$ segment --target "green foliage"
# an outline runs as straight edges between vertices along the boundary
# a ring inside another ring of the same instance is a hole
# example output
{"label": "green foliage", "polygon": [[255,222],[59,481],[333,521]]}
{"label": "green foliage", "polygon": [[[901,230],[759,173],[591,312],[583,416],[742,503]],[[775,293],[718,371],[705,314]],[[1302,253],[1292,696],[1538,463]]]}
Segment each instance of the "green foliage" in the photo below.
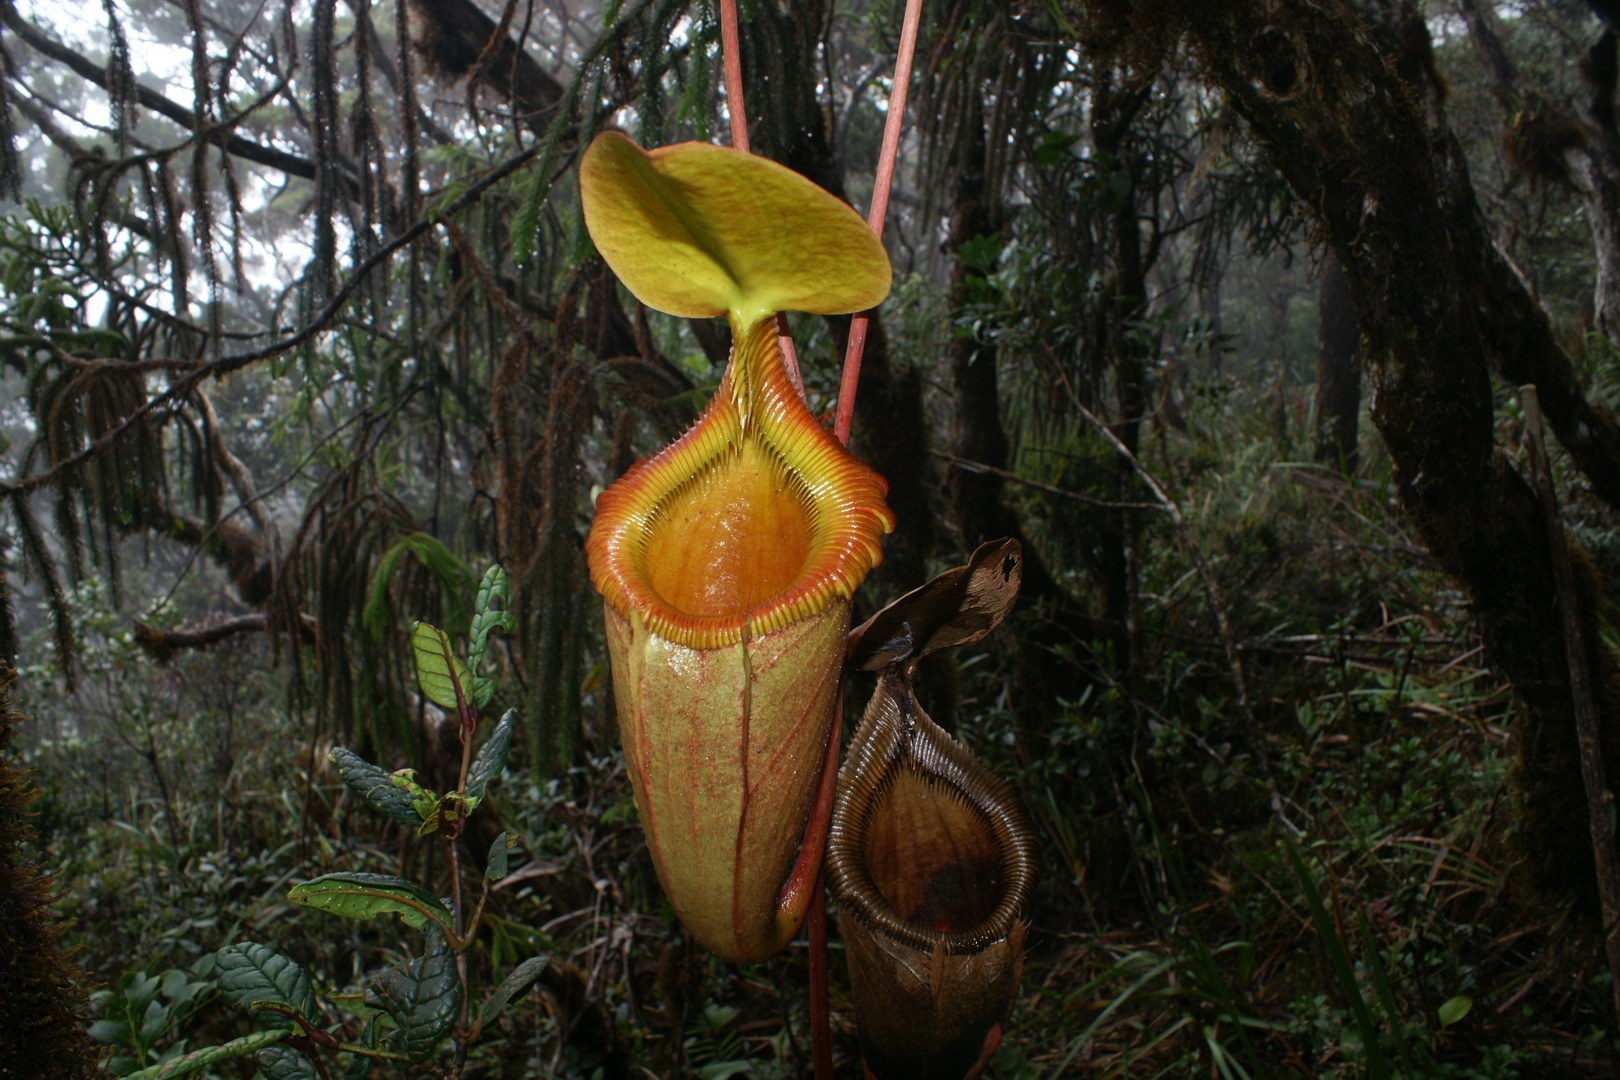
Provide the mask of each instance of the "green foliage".
{"label": "green foliage", "polygon": [[[137,970],[124,975],[115,994],[104,995],[102,1018],[91,1027],[90,1035],[120,1049],[113,1066],[120,1075],[142,1069],[142,1077],[184,1076],[251,1053],[266,1078],[329,1075],[312,1057],[324,1048],[349,1057],[349,1075],[365,1075],[368,1062],[425,1062],[454,1036],[463,1052],[475,1029],[460,1027],[471,991],[466,966],[457,959],[471,949],[491,886],[504,877],[509,833],[500,834],[471,916],[464,903],[458,848],[470,814],[488,798],[490,784],[504,770],[516,716],[509,710],[474,756],[469,746],[458,763],[455,789],[440,797],[414,780],[413,769],[389,773],[346,748],[334,747],[329,756],[343,784],[382,817],[442,843],[456,869],[448,904],[412,879],[362,870],[336,870],[293,885],[286,898],[296,905],[361,922],[395,914],[406,927],[426,933],[420,954],[385,966],[366,979],[364,994],[319,994],[304,967],[276,947],[245,941],[226,945],[198,964],[199,978],[172,969],[159,978]],[[469,700],[470,677],[441,630],[419,623],[413,634],[413,651],[425,696],[437,692],[475,724],[456,729],[465,740],[476,730],[477,706]],[[178,1034],[216,989],[223,1001],[251,1014],[260,1031],[192,1051]],[[547,960],[535,956],[516,967],[482,1003],[479,1027],[493,1023],[545,973]],[[470,623],[478,629],[477,653],[483,653],[491,630],[510,626],[509,616],[494,607],[507,596],[503,574],[486,574]],[[332,1028],[333,1015],[347,1017]]]}
{"label": "green foliage", "polygon": [[205,1070],[235,1058],[253,1054],[264,1054],[276,1043],[289,1036],[294,1030],[290,1027],[262,1030],[220,1045],[209,1047],[171,1058],[161,1064],[129,1074],[130,1080],[169,1080]]}
{"label": "green foliage", "polygon": [[411,638],[417,680],[424,696],[433,703],[462,715],[474,706],[472,700],[472,679],[466,667],[454,654],[448,636],[441,630],[427,623],[418,622],[414,625]]}
{"label": "green foliage", "polygon": [[[315,996],[309,977],[300,965],[267,946],[249,942],[223,947],[215,956],[216,982],[223,997],[231,1003],[256,1012],[260,1023],[269,1028],[292,1029],[294,1016],[313,1021],[315,1017]],[[275,1010],[265,1010],[266,1005],[280,1006]]]}
{"label": "green foliage", "polygon": [[159,975],[148,975],[141,971],[126,972],[114,990],[98,993],[102,1016],[89,1027],[91,1037],[113,1048],[109,1066],[114,1075],[122,1076],[175,1060],[184,1050],[184,1042],[172,1042],[169,1037],[209,999],[215,987],[209,980],[194,978],[194,972],[171,969]]}
{"label": "green foliage", "polygon": [[345,786],[375,811],[396,821],[415,827],[423,825],[423,818],[414,805],[412,796],[394,781],[394,776],[343,747],[334,747],[328,754]]}
{"label": "green foliage", "polygon": [[478,751],[468,770],[464,789],[469,803],[469,810],[475,807],[483,798],[490,782],[500,776],[505,767],[511,744],[516,716],[515,710],[507,710]]}
{"label": "green foliage", "polygon": [[463,988],[457,974],[453,952],[442,933],[429,934],[428,949],[419,957],[388,968],[371,977],[368,984],[377,1004],[392,1018],[398,1029],[389,1041],[389,1047],[419,1062],[429,1056],[454,1026],[462,1002]]}
{"label": "green foliage", "polygon": [[451,913],[428,892],[411,881],[388,875],[354,872],[336,872],[296,885],[288,892],[288,898],[296,903],[352,919],[365,920],[384,914],[396,914],[413,929],[422,929],[430,920],[449,930],[452,920]]}
{"label": "green foliage", "polygon": [[[446,623],[453,628],[466,627],[470,618],[463,596],[476,585],[467,566],[438,539],[426,533],[418,531],[407,534],[382,554],[376,565],[367,590],[367,599],[361,617],[362,626],[375,638],[380,640],[392,621],[389,587],[401,561],[407,553],[416,556],[441,582],[446,600]],[[500,567],[492,567],[491,572],[498,572]]]}

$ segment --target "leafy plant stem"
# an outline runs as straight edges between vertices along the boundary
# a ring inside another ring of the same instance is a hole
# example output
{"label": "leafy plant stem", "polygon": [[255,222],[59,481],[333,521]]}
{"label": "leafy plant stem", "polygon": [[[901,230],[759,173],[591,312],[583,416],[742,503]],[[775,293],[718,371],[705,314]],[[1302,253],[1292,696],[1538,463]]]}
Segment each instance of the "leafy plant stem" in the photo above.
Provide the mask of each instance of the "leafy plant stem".
{"label": "leafy plant stem", "polygon": [[[905,106],[919,26],[922,0],[907,0],[884,134],[875,176],[873,198],[867,222],[881,241],[903,126]],[[852,319],[841,376],[834,430],[835,438],[847,446],[852,426],[861,366],[870,318],[870,312],[859,312]]]}

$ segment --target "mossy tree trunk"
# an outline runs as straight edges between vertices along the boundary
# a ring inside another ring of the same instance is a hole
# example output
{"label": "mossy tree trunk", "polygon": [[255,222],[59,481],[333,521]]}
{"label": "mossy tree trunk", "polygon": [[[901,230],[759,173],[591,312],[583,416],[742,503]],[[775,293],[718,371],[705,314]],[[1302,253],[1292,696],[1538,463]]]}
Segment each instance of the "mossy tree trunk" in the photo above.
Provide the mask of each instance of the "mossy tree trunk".
{"label": "mossy tree trunk", "polygon": [[[50,909],[56,891],[31,848],[37,836],[29,822],[29,805],[38,794],[29,781],[27,770],[15,766],[13,742],[24,719],[11,708],[16,677],[8,656],[0,658],[0,1077],[56,1077],[68,1080],[99,1075],[99,1050],[87,1034],[86,995],[88,981],[62,941],[63,926]],[[9,593],[4,574],[0,570],[0,610],[9,626]]]}
{"label": "mossy tree trunk", "polygon": [[1360,339],[1353,302],[1338,257],[1329,250],[1323,258],[1319,291],[1319,343],[1316,372],[1315,426],[1316,430],[1316,460],[1353,475],[1357,462],[1358,423],[1361,399],[1360,373],[1355,362]]}
{"label": "mossy tree trunk", "polygon": [[[1272,162],[1315,215],[1340,261],[1358,313],[1375,400],[1373,418],[1395,461],[1400,499],[1437,561],[1467,590],[1493,661],[1512,681],[1526,709],[1520,740],[1526,849],[1538,881],[1553,895],[1578,895],[1595,908],[1594,878],[1580,783],[1570,684],[1548,546],[1534,493],[1494,436],[1492,367],[1514,381],[1532,381],[1559,400],[1559,437],[1600,490],[1620,463],[1587,460],[1602,431],[1576,429],[1595,414],[1545,318],[1491,242],[1462,154],[1439,112],[1439,95],[1421,89],[1432,68],[1427,31],[1413,6],[1400,2],[1146,0],[1106,6],[1147,47],[1184,33],[1206,76],[1248,123]],[[1605,750],[1611,776],[1620,765],[1615,738],[1615,665],[1589,632],[1590,658],[1611,732]],[[1597,576],[1582,562],[1588,625],[1605,599]]]}

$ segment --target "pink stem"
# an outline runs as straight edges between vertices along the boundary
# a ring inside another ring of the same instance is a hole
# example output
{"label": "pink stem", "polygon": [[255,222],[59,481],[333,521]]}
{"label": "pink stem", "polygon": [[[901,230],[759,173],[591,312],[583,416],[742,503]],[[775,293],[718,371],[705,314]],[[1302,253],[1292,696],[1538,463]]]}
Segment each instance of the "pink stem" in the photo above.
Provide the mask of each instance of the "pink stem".
{"label": "pink stem", "polygon": [[[732,146],[744,152],[751,152],[748,134],[740,55],[740,38],[736,0],[721,0],[721,31],[724,73]],[[806,397],[793,339],[790,335],[785,315],[779,312],[776,316],[779,346],[788,378],[802,399]]]}
{"label": "pink stem", "polygon": [[801,399],[807,400],[796,353],[796,348],[790,333],[786,313],[778,312],[775,316],[777,328],[778,343],[781,351],[785,370],[790,382],[797,391]]}
{"label": "pink stem", "polygon": [[[868,215],[868,223],[877,238],[881,240],[901,138],[906,101],[920,21],[922,0],[907,0],[883,140],[874,182],[873,200]],[[852,320],[841,377],[834,431],[836,439],[847,445],[852,426],[860,372],[870,317],[870,312],[860,312]]]}
{"label": "pink stem", "polygon": [[744,152],[750,152],[742,79],[738,21],[736,0],[721,0],[720,12],[724,76],[732,142],[733,147]]}

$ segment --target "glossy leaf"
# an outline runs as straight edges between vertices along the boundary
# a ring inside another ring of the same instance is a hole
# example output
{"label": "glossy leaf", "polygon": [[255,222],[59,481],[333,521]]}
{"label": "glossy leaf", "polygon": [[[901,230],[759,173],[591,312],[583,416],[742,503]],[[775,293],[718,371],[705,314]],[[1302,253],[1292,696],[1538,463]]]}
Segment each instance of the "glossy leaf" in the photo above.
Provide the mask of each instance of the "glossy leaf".
{"label": "glossy leaf", "polygon": [[477,752],[469,768],[466,793],[474,806],[485,797],[489,783],[502,773],[510,748],[516,711],[508,710]]}
{"label": "glossy leaf", "polygon": [[549,956],[536,956],[528,958],[511,970],[495,988],[484,1002],[481,1013],[481,1022],[486,1027],[496,1019],[512,1000],[521,999],[543,974],[550,961]]}
{"label": "glossy leaf", "polygon": [[[315,1019],[315,997],[309,976],[299,964],[266,945],[250,942],[242,942],[220,948],[216,954],[216,982],[226,1000],[251,1010],[262,1002],[279,1003],[308,1019]],[[292,1019],[275,1012],[255,1010],[255,1019],[262,1027],[283,1030],[293,1027]]]}
{"label": "glossy leaf", "polygon": [[342,747],[333,747],[328,756],[346,787],[373,809],[387,817],[414,827],[422,824],[423,818],[413,805],[412,796],[393,782],[392,774],[369,762],[352,751]]}
{"label": "glossy leaf", "polygon": [[388,875],[356,872],[340,872],[322,876],[294,886],[287,897],[295,903],[354,919],[365,920],[383,914],[396,914],[411,927],[420,929],[431,920],[447,930],[452,925],[450,912],[433,896],[413,881]]}
{"label": "glossy leaf", "polygon": [[424,622],[417,622],[413,628],[412,639],[413,656],[418,682],[424,696],[441,707],[461,713],[472,706],[472,679],[466,667],[455,657],[449,638],[441,629]]}
{"label": "glossy leaf", "polygon": [[370,979],[370,988],[380,1005],[398,1023],[399,1029],[393,1038],[393,1048],[418,1060],[427,1057],[455,1025],[461,1002],[462,988],[455,969],[454,955],[443,935],[431,934],[428,949],[422,956],[387,969]]}
{"label": "glossy leaf", "polygon": [[631,292],[647,306],[681,317],[711,317],[730,313],[736,326],[745,328],[777,310],[792,310],[831,314],[874,308],[888,293],[891,273],[887,255],[856,211],[803,177],[764,158],[704,143],[684,143],[646,151],[617,132],[604,132],[591,143],[579,168],[585,222],[600,253]]}

